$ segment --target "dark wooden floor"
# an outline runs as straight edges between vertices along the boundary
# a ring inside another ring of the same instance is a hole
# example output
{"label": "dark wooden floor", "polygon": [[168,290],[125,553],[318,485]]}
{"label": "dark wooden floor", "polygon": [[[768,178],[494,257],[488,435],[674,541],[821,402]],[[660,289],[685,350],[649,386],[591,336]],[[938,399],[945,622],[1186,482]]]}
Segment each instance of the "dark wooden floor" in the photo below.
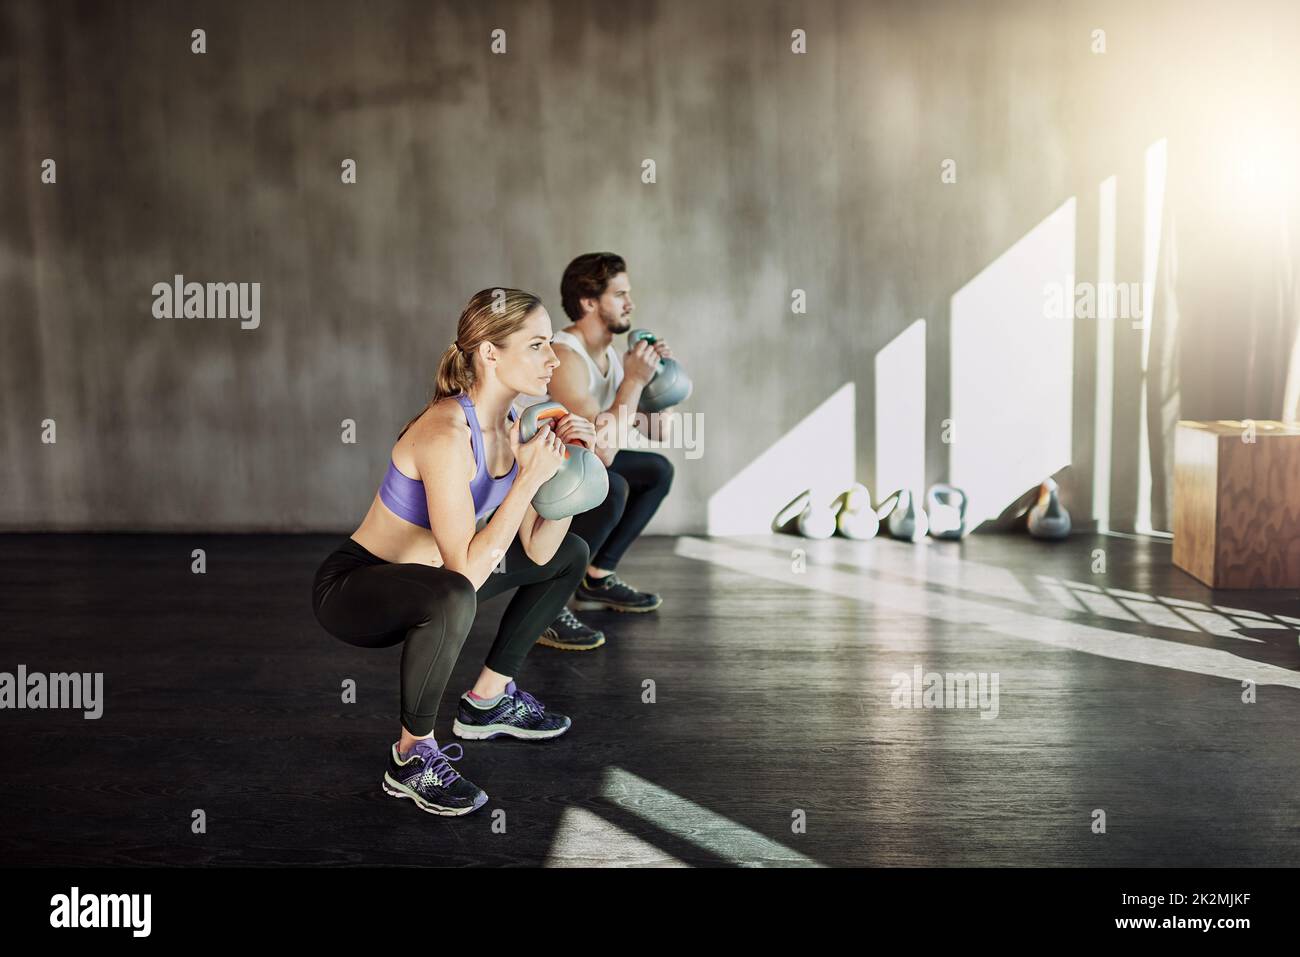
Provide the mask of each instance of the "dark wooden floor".
{"label": "dark wooden floor", "polygon": [[[311,576],[338,536],[0,536],[0,671],[105,671],[105,716],[88,722],[78,712],[0,711],[0,861],[29,864],[763,865],[1300,865],[1300,597],[1279,593],[1212,593],[1170,565],[1167,541],[1082,536],[1056,547],[1015,536],[975,536],[960,544],[804,542],[792,538],[643,540],[624,561],[624,578],[666,596],[657,616],[589,615],[612,633],[606,647],[585,655],[535,648],[522,685],[575,719],[572,732],[554,743],[471,742],[459,767],[491,794],[488,808],[463,819],[436,819],[381,794],[379,783],[396,724],[398,648],[366,651],[341,644],[318,628],[309,606]],[[922,671],[998,673],[1000,698],[995,720],[971,710],[893,708],[891,675]],[[448,741],[454,698],[476,674],[505,600],[485,604],[445,700],[437,736]],[[190,550],[207,549],[208,574],[190,574]],[[360,702],[341,704],[340,682],[355,678]],[[206,812],[207,834],[190,833],[194,808]],[[1106,834],[1091,832],[1094,809],[1106,812]],[[1255,681],[1256,703],[1242,703],[1242,680]],[[807,833],[791,833],[794,811],[806,812]],[[794,571],[795,547],[807,547],[806,572]],[[642,703],[644,680],[655,681],[657,703]],[[492,831],[494,810],[505,810],[505,834]]]}

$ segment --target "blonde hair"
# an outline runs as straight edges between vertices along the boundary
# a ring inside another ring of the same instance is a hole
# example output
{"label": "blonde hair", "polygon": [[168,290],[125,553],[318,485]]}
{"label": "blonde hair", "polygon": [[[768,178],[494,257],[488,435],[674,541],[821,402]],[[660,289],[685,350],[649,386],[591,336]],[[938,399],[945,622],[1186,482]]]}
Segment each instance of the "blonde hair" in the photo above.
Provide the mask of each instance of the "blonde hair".
{"label": "blonde hair", "polygon": [[434,404],[444,398],[467,392],[478,380],[479,371],[474,361],[479,347],[483,342],[490,342],[498,348],[504,348],[505,339],[522,327],[528,314],[543,304],[539,297],[518,289],[500,287],[481,290],[472,296],[458,320],[456,337],[443,353],[437,367],[434,395],[420,412],[408,422],[399,434],[398,439]]}

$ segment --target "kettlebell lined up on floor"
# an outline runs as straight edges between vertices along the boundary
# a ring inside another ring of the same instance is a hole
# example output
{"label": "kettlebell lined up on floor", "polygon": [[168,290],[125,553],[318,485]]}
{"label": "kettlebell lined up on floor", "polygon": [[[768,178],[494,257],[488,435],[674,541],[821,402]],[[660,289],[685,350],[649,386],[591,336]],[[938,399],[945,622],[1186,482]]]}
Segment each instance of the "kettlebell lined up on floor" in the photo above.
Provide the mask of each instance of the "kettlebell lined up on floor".
{"label": "kettlebell lined up on floor", "polygon": [[1034,537],[1046,540],[1062,540],[1069,536],[1072,525],[1069,512],[1061,502],[1058,484],[1051,478],[1046,478],[1040,486],[1037,501],[1030,509],[1028,515],[1028,531]]}
{"label": "kettlebell lined up on floor", "polygon": [[771,526],[773,531],[784,532],[814,539],[826,539],[835,534],[854,540],[869,540],[883,530],[892,537],[905,541],[918,542],[926,536],[947,540],[961,540],[971,531],[967,516],[968,496],[960,488],[944,483],[936,483],[927,493],[926,508],[919,507],[911,491],[904,488],[891,493],[877,506],[873,506],[869,490],[862,483],[856,483],[826,504],[821,504],[810,489],[802,492],[779,511]]}
{"label": "kettlebell lined up on floor", "polygon": [[830,538],[836,530],[836,514],[832,506],[821,504],[814,500],[812,490],[804,490],[779,511],[771,526],[773,531],[790,533],[813,539],[823,539]]}
{"label": "kettlebell lined up on floor", "polygon": [[964,491],[954,486],[944,483],[935,483],[927,493],[926,506],[929,516],[929,533],[931,537],[948,540],[960,540],[970,533],[966,516],[968,499]]}
{"label": "kettlebell lined up on floor", "polygon": [[888,495],[876,512],[890,536],[905,541],[918,542],[927,534],[929,527],[928,517],[924,509],[917,507],[911,491],[907,489],[900,489]]}
{"label": "kettlebell lined up on floor", "polygon": [[880,525],[879,519],[871,502],[870,493],[866,486],[856,483],[835,500],[834,505],[837,509],[836,520],[836,529],[844,537],[856,540],[869,540],[877,535]]}

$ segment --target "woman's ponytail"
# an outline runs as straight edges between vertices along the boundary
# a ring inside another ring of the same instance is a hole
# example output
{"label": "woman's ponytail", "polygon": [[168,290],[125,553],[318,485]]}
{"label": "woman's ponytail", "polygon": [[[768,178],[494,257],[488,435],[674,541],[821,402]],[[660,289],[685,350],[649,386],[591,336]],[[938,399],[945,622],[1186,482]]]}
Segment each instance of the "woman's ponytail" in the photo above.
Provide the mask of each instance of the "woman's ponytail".
{"label": "woman's ponytail", "polygon": [[423,409],[406,424],[398,435],[399,440],[419,418],[435,403],[441,399],[465,391],[473,382],[474,376],[472,358],[460,351],[457,343],[453,342],[444,352],[439,361],[435,377],[435,393]]}
{"label": "woman's ponytail", "polygon": [[439,362],[435,379],[435,393],[431,402],[436,402],[443,398],[467,392],[474,383],[475,375],[472,358],[461,350],[457,342],[453,342],[444,352]]}

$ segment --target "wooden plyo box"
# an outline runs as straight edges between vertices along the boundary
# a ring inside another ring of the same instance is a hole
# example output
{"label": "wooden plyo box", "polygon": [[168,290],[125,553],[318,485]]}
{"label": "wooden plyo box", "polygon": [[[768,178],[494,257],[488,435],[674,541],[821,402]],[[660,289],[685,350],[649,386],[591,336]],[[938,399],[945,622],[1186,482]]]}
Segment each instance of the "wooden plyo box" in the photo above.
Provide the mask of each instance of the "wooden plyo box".
{"label": "wooden plyo box", "polygon": [[1215,589],[1300,589],[1300,424],[1265,421],[1208,421],[1179,421],[1176,432],[1175,447],[1173,525],[1173,564]]}

